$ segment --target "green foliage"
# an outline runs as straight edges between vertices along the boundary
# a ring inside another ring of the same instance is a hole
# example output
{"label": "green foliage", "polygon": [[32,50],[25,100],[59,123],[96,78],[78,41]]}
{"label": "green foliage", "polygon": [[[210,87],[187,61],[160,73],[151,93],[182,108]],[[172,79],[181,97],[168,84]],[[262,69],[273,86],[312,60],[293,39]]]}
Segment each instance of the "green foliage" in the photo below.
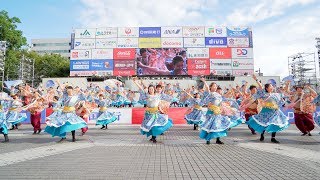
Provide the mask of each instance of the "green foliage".
{"label": "green foliage", "polygon": [[56,54],[50,54],[40,55],[35,52],[28,52],[22,48],[27,45],[27,39],[22,35],[22,31],[17,29],[17,24],[21,23],[20,19],[16,17],[9,17],[8,12],[4,11],[0,11],[0,41],[7,41],[7,47],[5,65],[5,79],[13,80],[14,79],[18,79],[19,75],[19,66],[23,55],[27,58],[35,60],[34,64],[35,66],[35,81],[40,82],[42,77],[65,77],[69,76],[69,60],[66,58]]}

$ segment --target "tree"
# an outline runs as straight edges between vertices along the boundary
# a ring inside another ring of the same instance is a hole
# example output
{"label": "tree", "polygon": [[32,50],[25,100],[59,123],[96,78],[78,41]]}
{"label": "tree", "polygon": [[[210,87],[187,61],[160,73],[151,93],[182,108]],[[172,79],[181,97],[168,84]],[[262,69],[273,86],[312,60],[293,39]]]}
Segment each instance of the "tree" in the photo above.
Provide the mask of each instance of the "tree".
{"label": "tree", "polygon": [[41,78],[54,77],[68,77],[69,75],[69,59],[58,54],[50,54],[40,55],[37,53],[33,51],[30,52],[28,52],[27,57],[34,60],[35,62],[35,67],[34,65],[35,71],[35,82],[41,82]]}
{"label": "tree", "polygon": [[20,57],[21,53],[19,52],[23,46],[27,45],[27,41],[25,37],[22,35],[22,31],[17,29],[17,24],[21,23],[20,19],[16,17],[9,18],[8,12],[4,11],[0,11],[0,40],[2,41],[6,41],[7,43],[6,57],[5,64],[5,76],[9,79],[16,79],[18,76],[18,69],[20,61]]}

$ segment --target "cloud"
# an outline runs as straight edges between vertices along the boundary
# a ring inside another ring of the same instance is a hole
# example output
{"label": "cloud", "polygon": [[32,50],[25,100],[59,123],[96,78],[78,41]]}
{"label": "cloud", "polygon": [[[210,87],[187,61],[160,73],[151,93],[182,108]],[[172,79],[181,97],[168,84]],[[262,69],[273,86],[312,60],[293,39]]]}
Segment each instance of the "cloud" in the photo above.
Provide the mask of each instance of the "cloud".
{"label": "cloud", "polygon": [[289,8],[297,5],[301,6],[302,5],[306,5],[315,2],[315,0],[264,0],[260,1],[252,1],[256,4],[250,4],[249,2],[241,4],[243,8],[234,10],[228,17],[227,15],[227,20],[229,23],[233,23],[233,25],[247,25],[268,19],[274,17],[284,14]]}
{"label": "cloud", "polygon": [[115,1],[111,0],[81,0],[83,7],[80,16],[80,22],[84,27],[117,26],[144,26],[179,25],[199,24],[203,22],[202,11],[214,8],[218,1],[216,0],[187,0],[183,1],[177,0],[164,0],[160,1],[154,0],[137,0],[123,1],[119,0]]}
{"label": "cloud", "polygon": [[255,69],[262,68],[264,74],[269,75],[275,75],[273,74],[284,76],[288,75],[288,57],[297,53],[311,53],[315,52],[315,37],[320,37],[320,32],[317,30],[320,29],[320,18],[319,20],[320,13],[315,7],[314,10],[306,12],[301,12],[283,19],[279,19],[271,23],[265,24],[253,29],[254,35],[253,39],[254,41],[255,65]]}

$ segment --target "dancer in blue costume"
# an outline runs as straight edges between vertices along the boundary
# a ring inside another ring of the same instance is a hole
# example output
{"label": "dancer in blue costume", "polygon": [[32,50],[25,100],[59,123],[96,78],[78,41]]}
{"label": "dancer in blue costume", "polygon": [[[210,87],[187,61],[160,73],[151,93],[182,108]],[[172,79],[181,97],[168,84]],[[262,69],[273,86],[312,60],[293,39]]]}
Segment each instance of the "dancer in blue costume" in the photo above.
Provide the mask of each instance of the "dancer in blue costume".
{"label": "dancer in blue costume", "polygon": [[221,110],[222,96],[216,92],[217,88],[217,84],[213,83],[211,83],[209,87],[204,78],[200,78],[204,83],[205,89],[206,87],[206,92],[204,93],[203,104],[207,104],[208,106],[208,110],[206,114],[206,119],[201,125],[201,129],[199,137],[206,140],[206,143],[209,144],[211,139],[216,138],[216,143],[219,144],[224,144],[220,139],[220,137],[224,137],[227,136],[227,131],[231,126],[232,124],[229,117],[225,115],[221,114]]}
{"label": "dancer in blue costume", "polygon": [[12,125],[12,129],[10,130],[17,129],[18,129],[18,124],[19,124],[24,121],[27,120],[27,116],[26,113],[21,113],[23,104],[22,103],[18,98],[18,96],[16,95],[12,95],[12,101],[9,101],[9,108],[10,106],[8,113],[6,114],[7,122],[11,124]]}
{"label": "dancer in blue costume", "polygon": [[[320,116],[316,116],[314,119],[315,123],[320,127]],[[320,103],[320,95],[319,95],[314,99],[313,103],[317,103],[316,104]]]}
{"label": "dancer in blue costume", "polygon": [[270,84],[265,84],[265,87],[263,91],[262,86],[261,84],[256,77],[257,76],[253,76],[254,80],[256,81],[259,86],[259,88],[258,92],[255,96],[257,97],[255,98],[260,98],[265,101],[262,104],[262,110],[256,115],[251,116],[247,124],[256,131],[260,133],[261,133],[260,141],[264,141],[264,135],[265,131],[272,134],[271,142],[275,143],[279,143],[280,142],[275,139],[276,133],[277,132],[279,132],[285,129],[289,126],[288,117],[286,117],[280,109],[284,103],[283,96],[282,94],[278,93],[273,93],[274,87]]}
{"label": "dancer in blue costume", "polygon": [[2,142],[9,142],[8,132],[9,124],[7,121],[6,114],[6,110],[8,109],[9,103],[9,98],[7,94],[3,92],[1,92],[0,99],[0,133],[4,135],[4,139],[6,139]]}
{"label": "dancer in blue costume", "polygon": [[[159,94],[155,93],[155,89],[153,85],[148,86],[148,94],[146,94],[147,100],[147,106],[144,117],[143,121],[140,128],[141,130],[141,134],[148,136],[152,136],[153,137],[149,140],[155,143],[157,142],[156,137],[160,135],[166,131],[173,126],[172,121],[168,116],[166,113],[166,110],[161,108],[161,100],[168,101],[168,103],[170,102],[170,98],[167,96],[163,94]],[[135,84],[139,87],[140,91],[144,89],[137,83],[135,77],[133,80]]]}
{"label": "dancer in blue costume", "polygon": [[99,109],[99,113],[97,118],[93,120],[96,120],[96,125],[102,125],[102,128],[100,129],[106,129],[108,128],[107,125],[117,120],[118,120],[118,116],[114,113],[110,112],[107,111],[108,104],[109,106],[110,99],[105,98],[103,94],[100,94],[98,99],[95,100],[97,105],[98,105]]}
{"label": "dancer in blue costume", "polygon": [[[230,128],[236,127],[237,126],[241,124],[245,120],[241,117],[239,109],[240,108],[236,100],[234,99],[233,98],[234,91],[238,91],[235,89],[231,89],[233,90],[229,90],[223,97],[223,100],[221,108],[222,112],[222,114],[226,115],[230,118],[231,124]],[[217,94],[218,92],[221,96],[222,94],[222,90],[219,86],[217,89]]]}
{"label": "dancer in blue costume", "polygon": [[66,90],[64,90],[63,96],[60,98],[58,103],[57,104],[57,108],[58,113],[54,113],[48,117],[46,122],[47,126],[44,131],[52,135],[52,137],[57,136],[61,137],[61,140],[59,142],[66,140],[66,133],[68,132],[72,132],[72,141],[74,142],[76,141],[75,136],[75,130],[87,127],[87,123],[80,117],[76,115],[75,110],[75,106],[81,101],[85,100],[85,98],[82,94],[78,95],[73,95],[73,89],[71,86],[67,86]]}
{"label": "dancer in blue costume", "polygon": [[186,120],[188,124],[193,124],[194,126],[194,130],[196,130],[199,125],[206,120],[205,116],[202,110],[202,104],[200,96],[200,94],[196,93],[195,93],[193,97],[192,95],[186,92],[185,93],[191,98],[190,101],[191,106],[189,111],[192,111],[186,115],[185,116],[185,120]]}

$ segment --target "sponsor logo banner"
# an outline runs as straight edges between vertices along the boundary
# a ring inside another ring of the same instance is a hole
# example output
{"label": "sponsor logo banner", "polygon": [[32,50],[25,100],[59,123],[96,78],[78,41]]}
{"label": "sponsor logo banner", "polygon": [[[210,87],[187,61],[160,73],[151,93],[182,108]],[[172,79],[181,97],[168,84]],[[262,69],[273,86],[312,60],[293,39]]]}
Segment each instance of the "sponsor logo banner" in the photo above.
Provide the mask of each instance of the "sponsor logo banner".
{"label": "sponsor logo banner", "polygon": [[105,39],[96,39],[96,48],[116,48],[117,46],[117,38],[109,38]]}
{"label": "sponsor logo banner", "polygon": [[92,76],[92,72],[90,71],[70,71],[70,76]]}
{"label": "sponsor logo banner", "polygon": [[92,75],[101,76],[108,76],[113,75],[113,71],[70,71],[70,76],[94,76]]}
{"label": "sponsor logo banner", "polygon": [[91,49],[95,48],[95,40],[93,39],[75,39],[74,44],[74,49]]}
{"label": "sponsor logo banner", "polygon": [[113,73],[114,76],[131,76],[136,75],[136,70],[114,70]]}
{"label": "sponsor logo banner", "polygon": [[114,70],[135,70],[136,65],[136,61],[134,60],[114,60]]}
{"label": "sponsor logo banner", "polygon": [[227,35],[226,31],[226,27],[217,27],[219,26],[215,27],[214,26],[210,27],[205,27],[205,37],[226,37]]}
{"label": "sponsor logo banner", "polygon": [[111,38],[115,37],[115,39],[118,35],[118,28],[114,27],[109,27],[105,28],[97,28],[96,33],[96,38]]}
{"label": "sponsor logo banner", "polygon": [[161,27],[161,37],[182,37],[182,27]]}
{"label": "sponsor logo banner", "polygon": [[233,70],[233,75],[238,76],[242,76],[246,74],[251,75],[255,74],[254,73],[254,70],[252,69],[248,69],[250,70]]}
{"label": "sponsor logo banner", "polygon": [[71,58],[71,60],[86,59],[91,59],[91,50],[71,50],[70,60]]}
{"label": "sponsor logo banner", "polygon": [[113,69],[113,60],[91,60],[90,63],[90,70],[93,71],[112,71]]}
{"label": "sponsor logo banner", "polygon": [[161,47],[164,48],[182,48],[183,46],[183,38],[161,38]]}
{"label": "sponsor logo banner", "polygon": [[253,59],[232,59],[232,65],[233,69],[232,67],[233,70],[238,69],[254,69],[254,63]]}
{"label": "sponsor logo banner", "polygon": [[135,54],[136,52],[134,48],[116,48],[114,49],[113,50],[113,59],[123,59],[121,60],[135,59],[136,54],[135,56]]}
{"label": "sponsor logo banner", "polygon": [[253,45],[252,34],[252,31],[249,31],[249,47],[251,47],[252,49]]}
{"label": "sponsor logo banner", "polygon": [[231,75],[232,74],[232,70],[231,69],[227,70],[212,69],[211,68],[210,73],[212,73],[214,75],[226,75],[230,74]]}
{"label": "sponsor logo banner", "polygon": [[92,49],[92,59],[113,59],[113,49]]}
{"label": "sponsor logo banner", "polygon": [[118,39],[117,47],[120,48],[138,48],[139,42],[138,43],[138,38],[118,38]]}
{"label": "sponsor logo banner", "polygon": [[70,71],[89,71],[90,69],[90,60],[70,60]]}
{"label": "sponsor logo banner", "polygon": [[84,39],[91,38],[95,38],[96,29],[75,29],[75,38],[78,39]]}
{"label": "sponsor logo banner", "polygon": [[187,51],[187,57],[193,59],[198,59],[209,58],[209,48],[188,48]]}
{"label": "sponsor logo banner", "polygon": [[161,27],[140,27],[139,30],[139,37],[161,37]]}
{"label": "sponsor logo banner", "polygon": [[188,70],[203,70],[210,69],[210,60],[208,59],[188,59],[187,63],[188,65]]}
{"label": "sponsor logo banner", "polygon": [[203,38],[184,38],[184,47],[188,48],[189,47],[205,47],[205,39]]}
{"label": "sponsor logo banner", "polygon": [[210,59],[210,69],[212,70],[221,69],[219,70],[223,69],[221,70],[226,69],[230,69],[231,71],[232,65],[231,59]]}
{"label": "sponsor logo banner", "polygon": [[206,37],[205,39],[205,43],[206,47],[226,47],[227,45],[227,37]]}
{"label": "sponsor logo banner", "polygon": [[249,35],[249,31],[248,27],[227,27],[227,36],[230,37],[248,37]]}
{"label": "sponsor logo banner", "polygon": [[253,49],[251,48],[232,48],[232,58],[242,58],[249,59],[253,58]]}
{"label": "sponsor logo banner", "polygon": [[139,38],[139,48],[161,48],[161,39],[159,38]]}
{"label": "sponsor logo banner", "polygon": [[204,37],[204,32],[205,28],[201,26],[194,26],[192,27],[183,27],[183,37]]}
{"label": "sponsor logo banner", "polygon": [[118,37],[133,37],[138,38],[139,36],[139,28],[137,27],[119,27],[118,30]]}
{"label": "sponsor logo banner", "polygon": [[210,48],[209,51],[210,55],[208,56],[213,59],[231,59],[231,48]]}
{"label": "sponsor logo banner", "polygon": [[249,47],[249,38],[227,38],[228,43],[228,47]]}
{"label": "sponsor logo banner", "polygon": [[210,73],[210,69],[197,70],[191,69],[189,71],[188,69],[188,74],[191,75],[197,76],[204,75],[209,75]]}

